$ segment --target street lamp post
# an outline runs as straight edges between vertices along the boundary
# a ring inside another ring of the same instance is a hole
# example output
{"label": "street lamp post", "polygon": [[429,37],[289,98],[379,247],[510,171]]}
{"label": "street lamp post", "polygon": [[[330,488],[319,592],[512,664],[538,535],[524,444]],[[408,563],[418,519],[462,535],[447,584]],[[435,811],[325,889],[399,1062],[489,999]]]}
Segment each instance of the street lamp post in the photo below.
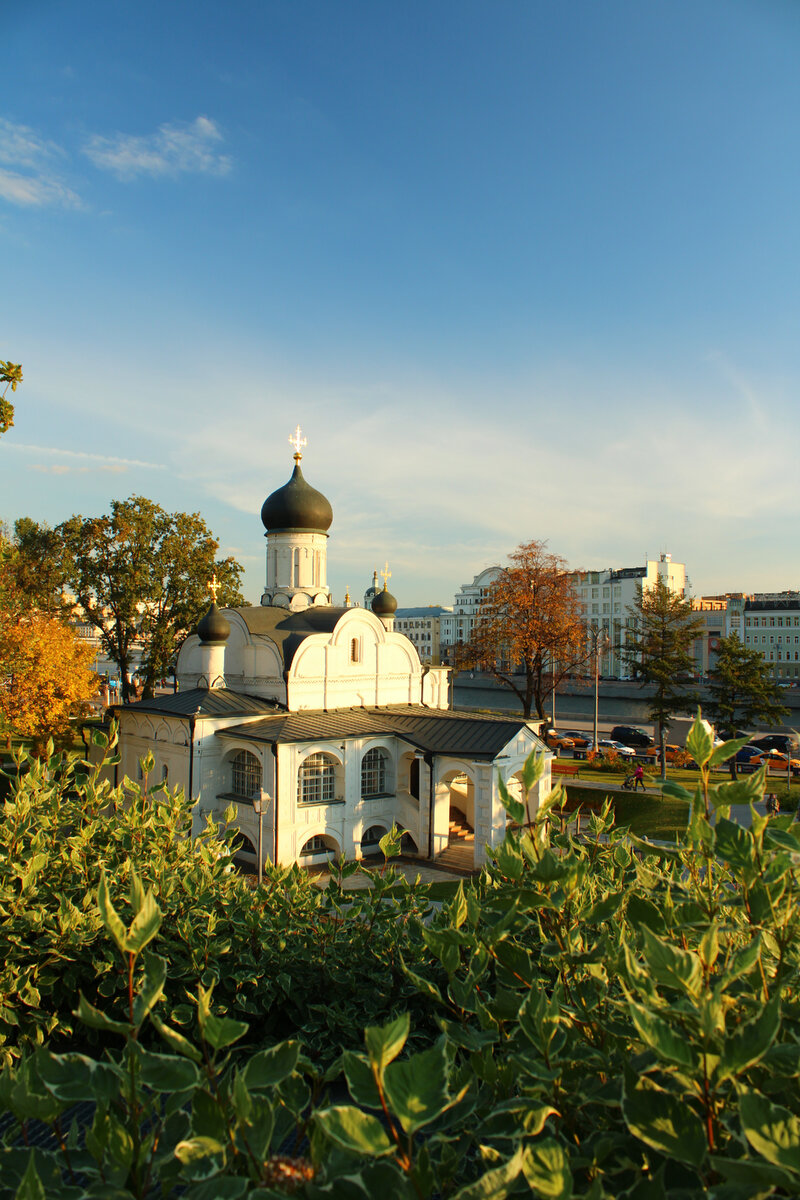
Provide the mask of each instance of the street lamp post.
{"label": "street lamp post", "polygon": [[258,862],[258,885],[261,886],[263,877],[263,816],[269,805],[271,798],[268,793],[262,789],[261,793],[259,797],[254,797],[252,802],[254,811],[258,818],[258,848],[257,852]]}
{"label": "street lamp post", "polygon": [[597,751],[598,731],[599,687],[599,653],[605,649],[609,641],[606,631],[602,627],[592,628],[588,632],[593,643],[594,663],[594,712],[593,735],[593,746],[596,754]]}

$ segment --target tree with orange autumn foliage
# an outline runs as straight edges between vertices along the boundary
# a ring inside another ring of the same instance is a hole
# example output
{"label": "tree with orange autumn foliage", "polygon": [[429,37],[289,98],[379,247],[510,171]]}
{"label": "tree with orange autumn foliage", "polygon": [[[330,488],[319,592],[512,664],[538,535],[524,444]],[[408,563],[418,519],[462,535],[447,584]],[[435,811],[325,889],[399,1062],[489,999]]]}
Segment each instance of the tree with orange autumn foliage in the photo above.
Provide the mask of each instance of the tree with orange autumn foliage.
{"label": "tree with orange autumn foliage", "polygon": [[459,648],[457,665],[473,664],[492,675],[518,696],[525,717],[530,717],[534,707],[538,717],[545,717],[545,699],[559,683],[587,661],[587,634],[572,577],[563,558],[547,552],[545,541],[535,540],[521,544],[509,557],[509,564],[489,586],[469,641]]}
{"label": "tree with orange autumn foliage", "polygon": [[12,733],[31,739],[38,748],[50,737],[61,737],[68,729],[70,717],[85,712],[97,686],[97,679],[92,669],[95,650],[83,642],[65,620],[30,606],[16,579],[14,546],[0,535],[0,720],[9,745]]}

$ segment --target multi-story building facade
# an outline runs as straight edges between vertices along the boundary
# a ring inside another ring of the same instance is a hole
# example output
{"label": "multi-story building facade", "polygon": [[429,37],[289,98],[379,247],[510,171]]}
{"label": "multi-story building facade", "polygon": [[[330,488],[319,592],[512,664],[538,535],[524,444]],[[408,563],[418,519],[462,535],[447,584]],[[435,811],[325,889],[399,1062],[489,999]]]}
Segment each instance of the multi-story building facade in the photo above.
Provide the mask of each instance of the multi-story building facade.
{"label": "multi-story building facade", "polygon": [[725,595],[692,598],[692,608],[695,616],[703,622],[703,630],[694,643],[693,652],[695,663],[695,672],[700,679],[706,678],[715,668],[720,639],[728,635],[728,605],[729,597]]}
{"label": "multi-story building facade", "polygon": [[661,578],[671,592],[684,598],[688,593],[689,585],[685,565],[673,561],[671,555],[663,553],[658,560],[648,560],[641,566],[574,573],[574,584],[577,596],[582,605],[584,618],[592,636],[601,631],[606,635],[606,650],[601,653],[599,671],[602,676],[623,678],[631,674],[623,658],[624,647],[636,622],[629,610],[634,607],[641,591],[648,591],[656,585],[657,578]]}
{"label": "multi-story building facade", "polygon": [[775,682],[793,683],[800,681],[800,591],[788,591],[779,593],[760,593],[738,597],[738,603],[728,605],[729,627],[733,632],[732,619],[737,616],[743,629],[740,637],[744,644],[760,652],[771,669]]}
{"label": "multi-story building facade", "polygon": [[405,635],[414,645],[422,662],[428,665],[436,665],[440,664],[441,630],[441,622],[443,615],[450,615],[453,611],[452,607],[438,606],[397,609],[395,616],[395,630]]}
{"label": "multi-story building facade", "polygon": [[496,580],[502,569],[498,566],[490,566],[474,577],[472,583],[463,585],[455,596],[452,608],[442,609],[440,620],[440,651],[443,661],[449,661],[454,647],[460,643],[466,643],[470,639],[482,603],[486,600],[491,583]]}

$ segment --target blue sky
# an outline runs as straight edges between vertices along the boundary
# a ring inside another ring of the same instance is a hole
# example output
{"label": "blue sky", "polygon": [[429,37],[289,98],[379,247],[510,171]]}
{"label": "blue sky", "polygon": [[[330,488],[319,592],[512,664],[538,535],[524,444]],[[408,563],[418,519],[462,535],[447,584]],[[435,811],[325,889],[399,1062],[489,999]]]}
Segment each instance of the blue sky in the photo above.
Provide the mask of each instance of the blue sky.
{"label": "blue sky", "polygon": [[24,364],[15,427],[0,440],[0,520],[27,514],[54,524],[75,512],[100,514],[113,498],[143,493],[172,510],[197,511],[246,567],[246,594],[257,603],[263,581],[262,501],[291,471],[290,433],[299,421],[308,439],[303,471],[333,504],[328,576],[336,597],[361,593],[386,558],[400,604],[450,603],[457,586],[534,536],[579,568],[634,565],[665,550],[686,563],[695,594],[797,588],[800,325],[800,5],[759,0],[551,2],[233,0],[229,3],[31,2],[2,8],[5,95],[0,113],[0,240],[5,282],[0,356]]}

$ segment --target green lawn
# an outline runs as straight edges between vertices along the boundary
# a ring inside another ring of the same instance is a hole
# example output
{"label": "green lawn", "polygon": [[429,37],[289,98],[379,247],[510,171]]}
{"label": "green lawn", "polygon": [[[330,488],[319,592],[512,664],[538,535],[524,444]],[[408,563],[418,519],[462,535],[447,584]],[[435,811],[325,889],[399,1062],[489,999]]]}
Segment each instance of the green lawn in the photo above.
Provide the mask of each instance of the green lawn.
{"label": "green lawn", "polygon": [[[688,817],[688,805],[682,801],[651,791],[644,794],[640,793],[619,792],[612,781],[608,780],[609,786],[608,796],[613,800],[616,824],[629,827],[634,834],[656,839],[673,839],[685,828]],[[570,782],[565,786],[570,805],[577,804],[587,809],[598,808],[603,804],[606,794],[595,788],[583,788],[578,784]]]}

